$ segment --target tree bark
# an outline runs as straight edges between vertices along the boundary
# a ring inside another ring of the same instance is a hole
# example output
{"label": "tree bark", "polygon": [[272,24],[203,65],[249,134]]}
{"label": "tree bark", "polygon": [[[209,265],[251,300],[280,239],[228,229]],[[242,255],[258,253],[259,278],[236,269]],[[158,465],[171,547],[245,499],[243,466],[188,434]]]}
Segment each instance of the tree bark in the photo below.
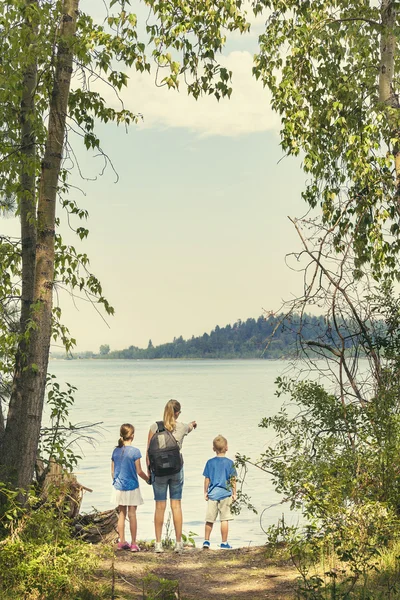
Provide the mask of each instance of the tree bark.
{"label": "tree bark", "polygon": [[60,173],[65,132],[68,101],[73,65],[73,39],[75,34],[79,0],[63,0],[54,80],[49,113],[48,132],[41,172],[36,231],[37,235],[33,300],[29,316],[29,328],[24,341],[25,347],[20,348],[23,356],[24,367],[15,371],[6,427],[0,454],[1,477],[14,486],[25,489],[31,484],[37,455],[44,400],[51,334],[55,244],[55,221],[58,181]]}
{"label": "tree bark", "polygon": [[[380,44],[381,63],[380,65],[378,86],[379,90],[379,102],[388,107],[387,117],[391,133],[391,137],[397,139],[400,134],[396,124],[396,120],[390,112],[390,109],[394,109],[399,110],[400,106],[398,97],[395,91],[393,83],[397,45],[395,30],[397,13],[394,0],[382,0],[381,11],[381,20],[382,30]],[[396,177],[396,187],[395,202],[398,213],[400,213],[400,143],[395,143],[393,149],[394,162]]]}
{"label": "tree bark", "polygon": [[[37,56],[35,47],[37,31],[37,27],[33,24],[30,9],[37,4],[37,0],[25,0],[25,18],[22,26],[23,30],[22,41],[26,46],[27,63],[24,69],[22,80],[22,92],[19,117],[21,138],[20,157],[21,173],[18,200],[21,228],[21,260],[22,264],[21,283],[20,341],[15,358],[15,373],[21,373],[25,366],[26,346],[24,337],[29,319],[34,296],[35,263],[36,243],[36,149],[35,126],[35,95],[37,83]],[[1,421],[3,415],[0,409],[0,440],[4,433],[4,425]]]}
{"label": "tree bark", "polygon": [[[32,22],[29,12],[24,21],[28,31],[27,40],[27,53],[29,61],[24,71],[20,115],[21,137],[21,167],[19,204],[21,225],[22,262],[21,316],[20,321],[21,333],[25,332],[34,296],[35,261],[36,245],[36,152],[35,125],[35,95],[37,83],[37,61],[35,45],[37,29]],[[26,9],[29,10],[32,6],[37,5],[37,0],[26,0]]]}
{"label": "tree bark", "polygon": [[381,19],[382,31],[380,43],[381,62],[379,74],[379,101],[391,107],[398,107],[398,102],[395,96],[393,86],[394,67],[396,48],[396,38],[394,29],[396,22],[396,13],[394,0],[382,0],[381,11]]}

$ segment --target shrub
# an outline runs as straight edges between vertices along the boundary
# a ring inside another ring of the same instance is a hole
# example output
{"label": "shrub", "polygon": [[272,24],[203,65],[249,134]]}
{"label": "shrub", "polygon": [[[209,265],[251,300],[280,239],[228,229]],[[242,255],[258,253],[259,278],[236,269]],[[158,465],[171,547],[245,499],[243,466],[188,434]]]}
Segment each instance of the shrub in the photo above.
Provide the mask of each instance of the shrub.
{"label": "shrub", "polygon": [[0,569],[2,576],[0,580],[0,597],[4,599],[45,600],[90,598],[90,582],[99,560],[92,548],[83,542],[72,539],[69,522],[58,508],[50,504],[45,504],[24,514],[18,521],[12,523],[12,533],[1,542]]}

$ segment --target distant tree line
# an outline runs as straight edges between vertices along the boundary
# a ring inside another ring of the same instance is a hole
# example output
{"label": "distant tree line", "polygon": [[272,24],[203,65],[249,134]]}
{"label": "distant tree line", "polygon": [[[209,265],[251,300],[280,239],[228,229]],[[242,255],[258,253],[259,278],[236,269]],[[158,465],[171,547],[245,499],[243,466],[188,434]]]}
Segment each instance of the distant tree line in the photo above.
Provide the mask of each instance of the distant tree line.
{"label": "distant tree line", "polygon": [[308,315],[300,317],[296,315],[288,317],[281,314],[272,314],[268,316],[261,316],[257,319],[250,318],[245,321],[238,320],[233,325],[229,324],[224,327],[216,326],[210,333],[184,340],[182,336],[176,338],[171,342],[155,346],[150,339],[146,349],[134,346],[121,350],[110,351],[109,345],[102,345],[98,354],[91,352],[85,352],[75,356],[79,358],[134,359],[233,359],[237,358],[246,359],[269,359],[286,358],[301,350],[300,340],[305,341],[317,341],[322,344],[330,345],[334,342],[331,331],[324,317]]}

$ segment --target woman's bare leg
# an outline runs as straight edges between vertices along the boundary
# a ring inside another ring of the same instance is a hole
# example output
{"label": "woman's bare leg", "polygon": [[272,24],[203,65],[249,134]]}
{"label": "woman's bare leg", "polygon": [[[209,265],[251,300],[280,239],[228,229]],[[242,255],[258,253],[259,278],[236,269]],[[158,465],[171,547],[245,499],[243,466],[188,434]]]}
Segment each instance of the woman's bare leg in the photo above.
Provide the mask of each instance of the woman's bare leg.
{"label": "woman's bare leg", "polygon": [[181,500],[177,500],[171,499],[170,502],[173,519],[174,526],[176,539],[176,542],[181,542],[182,538],[182,526],[183,520],[181,504]]}
{"label": "woman's bare leg", "polygon": [[166,506],[166,501],[155,501],[155,514],[154,518],[155,530],[156,542],[161,542],[162,530],[164,522],[164,517]]}

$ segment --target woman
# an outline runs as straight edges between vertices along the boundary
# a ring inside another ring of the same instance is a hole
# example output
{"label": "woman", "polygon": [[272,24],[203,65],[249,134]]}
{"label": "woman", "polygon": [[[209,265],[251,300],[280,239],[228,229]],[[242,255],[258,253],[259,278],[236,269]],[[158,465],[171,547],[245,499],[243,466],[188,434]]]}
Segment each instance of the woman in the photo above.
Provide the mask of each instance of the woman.
{"label": "woman", "polygon": [[[156,540],[155,545],[155,552],[159,553],[163,552],[161,537],[166,506],[167,492],[169,490],[170,503],[174,526],[176,539],[175,552],[181,552],[183,549],[182,534],[182,512],[181,503],[184,478],[183,465],[181,469],[178,473],[173,475],[161,476],[155,476],[153,480],[153,486],[155,505],[155,515],[154,519]],[[177,421],[181,411],[181,404],[176,400],[172,399],[165,405],[163,421],[165,429],[171,432],[181,450],[184,437],[198,426],[195,420],[187,424]],[[147,449],[153,436],[157,431],[157,423],[153,423],[149,429]],[[147,453],[147,465],[149,469],[149,459]]]}

